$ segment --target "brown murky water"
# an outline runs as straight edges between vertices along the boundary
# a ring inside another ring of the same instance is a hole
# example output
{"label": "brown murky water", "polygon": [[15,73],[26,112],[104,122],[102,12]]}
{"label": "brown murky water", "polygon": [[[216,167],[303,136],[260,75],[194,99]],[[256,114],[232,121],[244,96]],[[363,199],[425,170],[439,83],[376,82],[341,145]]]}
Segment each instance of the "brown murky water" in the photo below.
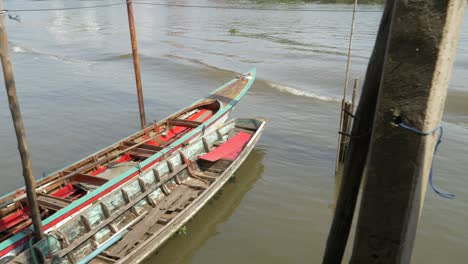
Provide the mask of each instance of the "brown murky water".
{"label": "brown murky water", "polygon": [[[234,116],[264,116],[271,119],[258,147],[222,192],[187,225],[186,232],[172,239],[147,263],[320,263],[332,215],[335,186],[334,168],[339,99],[343,83],[351,12],[336,12],[351,9],[349,5],[295,4],[255,4],[254,0],[236,4],[226,1],[189,1],[177,0],[170,3],[227,6],[313,9],[326,9],[330,11],[272,11],[189,8],[141,5],[135,7],[147,119],[159,119],[196,100],[239,73],[257,66],[258,78],[252,89],[235,110]],[[7,22],[18,89],[36,177],[64,166],[137,130],[139,125],[125,6],[82,10],[19,13],[22,23],[11,20]],[[468,21],[465,20],[450,88],[447,108],[444,116],[445,138],[435,162],[435,184],[458,195],[455,200],[445,200],[428,191],[414,252],[413,263],[463,263],[468,257],[468,184],[466,180],[468,132],[468,74]],[[0,192],[5,193],[23,185],[14,135],[5,96],[0,91]],[[381,6],[359,6],[364,12],[358,14],[351,77],[362,79],[378,25]],[[95,5],[113,1],[7,0],[4,5],[9,9]],[[229,29],[236,29],[239,33],[231,35]]]}

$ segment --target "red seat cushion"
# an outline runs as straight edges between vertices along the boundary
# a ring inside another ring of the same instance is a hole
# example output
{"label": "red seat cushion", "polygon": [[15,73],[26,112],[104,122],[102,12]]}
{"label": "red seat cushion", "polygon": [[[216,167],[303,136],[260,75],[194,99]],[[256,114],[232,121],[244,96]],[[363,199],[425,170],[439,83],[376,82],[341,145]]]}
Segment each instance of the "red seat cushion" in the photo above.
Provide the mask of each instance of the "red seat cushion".
{"label": "red seat cushion", "polygon": [[238,134],[231,138],[227,141],[208,153],[200,157],[203,161],[204,160],[212,162],[216,161],[220,159],[226,159],[233,160],[238,157],[244,146],[250,139],[251,135],[247,133],[243,132],[239,132]]}

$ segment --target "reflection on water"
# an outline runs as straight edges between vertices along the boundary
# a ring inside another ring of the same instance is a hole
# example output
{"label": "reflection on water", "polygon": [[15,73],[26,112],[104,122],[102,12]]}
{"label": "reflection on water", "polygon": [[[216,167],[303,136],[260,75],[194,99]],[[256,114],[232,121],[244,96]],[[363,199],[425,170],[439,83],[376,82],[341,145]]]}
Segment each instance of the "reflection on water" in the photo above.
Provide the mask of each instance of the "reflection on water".
{"label": "reflection on water", "polygon": [[226,184],[202,209],[186,226],[187,230],[187,234],[177,234],[172,238],[155,254],[146,261],[146,263],[168,263],[175,264],[190,263],[193,257],[196,253],[210,237],[215,236],[218,232],[218,226],[228,220],[242,201],[245,195],[253,186],[256,181],[263,175],[264,169],[263,160],[265,155],[265,151],[257,148],[252,151],[248,158],[236,172],[233,177]]}

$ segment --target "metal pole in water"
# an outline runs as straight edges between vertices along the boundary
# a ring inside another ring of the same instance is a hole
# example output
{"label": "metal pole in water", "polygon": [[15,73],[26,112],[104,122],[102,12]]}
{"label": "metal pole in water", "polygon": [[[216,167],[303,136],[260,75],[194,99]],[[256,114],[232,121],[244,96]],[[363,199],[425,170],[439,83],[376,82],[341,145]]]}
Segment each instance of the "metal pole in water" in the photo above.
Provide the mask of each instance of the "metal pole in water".
{"label": "metal pole in water", "polygon": [[134,66],[135,75],[137,92],[139,107],[141,127],[143,129],[146,125],[144,105],[142,87],[140,71],[140,67],[138,51],[137,44],[134,18],[132,0],[126,0],[129,25],[129,29],[130,33],[132,50]]}
{"label": "metal pole in water", "polygon": [[[43,239],[44,235],[36,193],[36,183],[33,175],[29,152],[27,143],[18,100],[16,90],[12,64],[9,52],[9,47],[8,38],[4,22],[5,11],[1,11],[0,16],[0,54],[8,100],[18,143],[18,147],[22,163],[23,174],[25,182],[27,198],[31,213],[32,222],[36,241]],[[3,1],[0,0],[0,10],[3,10]]]}
{"label": "metal pole in water", "polygon": [[369,61],[362,88],[360,99],[356,109],[352,127],[350,140],[343,168],[343,175],[332,223],[330,229],[322,262],[324,264],[331,264],[342,263],[343,256],[345,251],[350,232],[360,186],[366,164],[374,119],[374,115],[376,108],[380,84],[382,78],[385,53],[386,52],[394,6],[395,1],[386,1],[375,43],[373,51]]}
{"label": "metal pole in water", "polygon": [[[355,0],[354,3],[353,13],[352,18],[351,30],[350,34],[348,50],[348,54],[346,70],[345,84],[344,85],[343,96],[341,104],[340,113],[340,123],[339,128],[340,132],[344,132],[342,130],[344,125],[343,121],[346,98],[348,86],[350,70],[352,44],[355,26],[355,20],[357,5],[357,0]],[[340,155],[342,144],[342,136],[340,133],[338,136],[337,151],[335,169],[335,175],[339,172]]]}

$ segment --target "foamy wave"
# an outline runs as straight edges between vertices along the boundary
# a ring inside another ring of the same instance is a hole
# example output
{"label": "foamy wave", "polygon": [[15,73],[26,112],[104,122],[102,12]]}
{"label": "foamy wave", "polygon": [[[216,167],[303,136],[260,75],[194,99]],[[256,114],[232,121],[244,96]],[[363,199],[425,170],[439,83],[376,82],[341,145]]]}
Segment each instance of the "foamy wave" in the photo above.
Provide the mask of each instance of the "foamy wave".
{"label": "foamy wave", "polygon": [[29,50],[23,47],[19,46],[16,46],[16,45],[12,47],[12,51],[18,53],[23,53],[30,52]]}
{"label": "foamy wave", "polygon": [[42,53],[32,48],[25,46],[20,45],[12,42],[10,42],[11,48],[13,52],[18,53],[27,53],[40,54],[47,55],[49,54]]}
{"label": "foamy wave", "polygon": [[312,92],[309,92],[283,85],[279,84],[272,83],[268,83],[271,87],[281,92],[282,92],[297,96],[312,98],[324,101],[332,102],[339,102],[340,100],[336,98],[328,96],[320,95],[317,94]]}

